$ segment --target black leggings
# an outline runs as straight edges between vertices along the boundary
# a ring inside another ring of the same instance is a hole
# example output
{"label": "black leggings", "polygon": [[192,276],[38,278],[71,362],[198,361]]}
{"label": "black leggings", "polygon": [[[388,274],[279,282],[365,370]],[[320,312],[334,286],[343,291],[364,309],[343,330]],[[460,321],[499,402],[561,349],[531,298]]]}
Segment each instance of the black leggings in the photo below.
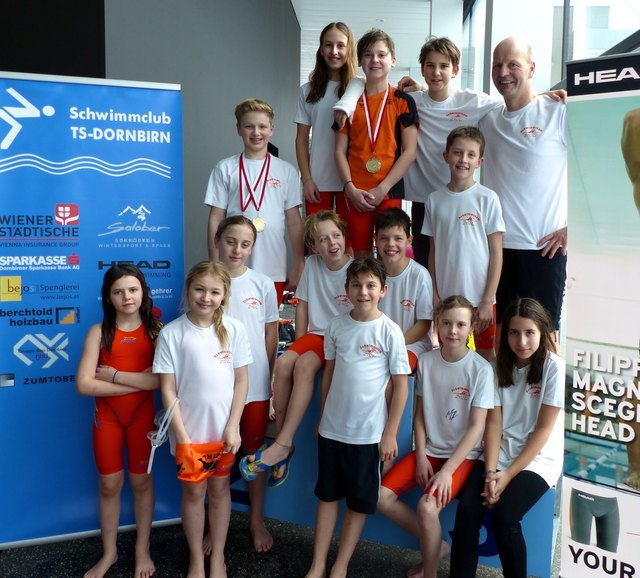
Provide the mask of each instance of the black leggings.
{"label": "black leggings", "polygon": [[590,544],[592,520],[595,519],[597,547],[615,553],[617,549],[620,527],[620,519],[617,498],[613,497],[609,498],[597,496],[573,488],[571,492],[570,505],[570,521],[571,539],[583,544]]}
{"label": "black leggings", "polygon": [[[523,517],[535,504],[549,488],[544,479],[534,472],[523,470],[513,478],[492,510],[492,526],[504,575],[505,578],[527,578],[527,557],[526,546],[520,523]],[[486,509],[482,504],[483,499],[480,495],[484,488],[484,475],[485,465],[483,461],[478,460],[465,486],[459,495],[459,503],[456,515],[452,545],[450,578],[475,578],[478,563],[479,535],[483,517]]]}

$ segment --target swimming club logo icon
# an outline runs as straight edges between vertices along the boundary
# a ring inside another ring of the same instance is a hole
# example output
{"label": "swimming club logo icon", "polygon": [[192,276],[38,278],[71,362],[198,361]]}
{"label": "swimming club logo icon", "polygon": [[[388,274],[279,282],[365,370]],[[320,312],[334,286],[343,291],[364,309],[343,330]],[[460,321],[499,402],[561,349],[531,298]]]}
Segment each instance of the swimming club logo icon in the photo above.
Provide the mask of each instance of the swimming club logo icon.
{"label": "swimming club logo icon", "polygon": [[543,134],[543,129],[535,126],[527,126],[520,130],[521,135],[527,138],[536,138]]}
{"label": "swimming club logo icon", "polygon": [[7,150],[18,136],[22,128],[22,123],[17,119],[38,118],[42,115],[47,116],[53,116],[55,112],[54,106],[46,105],[40,110],[25,97],[12,87],[6,89],[6,93],[16,102],[21,106],[4,106],[0,107],[0,120],[5,122],[10,128],[0,142],[0,149]]}
{"label": "swimming club logo icon", "polygon": [[474,226],[480,222],[480,217],[475,214],[467,212],[462,214],[457,219],[467,226]]}
{"label": "swimming club logo icon", "polygon": [[408,311],[415,309],[415,302],[410,299],[406,298],[401,300],[400,303],[403,309],[403,310]]}
{"label": "swimming club logo icon", "polygon": [[334,300],[337,306],[342,307],[348,307],[351,303],[347,294],[341,294],[334,296]]}
{"label": "swimming club logo icon", "polygon": [[535,399],[539,399],[541,394],[541,388],[539,384],[528,384],[526,388],[526,393],[530,398]]}
{"label": "swimming club logo icon", "polygon": [[250,310],[257,310],[261,307],[262,303],[262,301],[256,297],[247,297],[241,302]]}
{"label": "swimming club logo icon", "polygon": [[450,120],[460,122],[464,120],[468,117],[468,114],[463,112],[459,112],[453,111],[455,112],[451,112],[447,113],[446,117]]}
{"label": "swimming club logo icon", "polygon": [[456,398],[464,401],[468,400],[470,396],[469,388],[462,386],[455,386],[450,389],[452,394]]}
{"label": "swimming club logo icon", "polygon": [[382,354],[383,352],[381,348],[375,345],[371,344],[362,344],[359,348],[364,357],[367,357],[371,358],[376,357]]}
{"label": "swimming club logo icon", "polygon": [[222,350],[220,351],[214,355],[214,358],[221,364],[229,364],[231,363],[233,358],[232,353],[230,350]]}

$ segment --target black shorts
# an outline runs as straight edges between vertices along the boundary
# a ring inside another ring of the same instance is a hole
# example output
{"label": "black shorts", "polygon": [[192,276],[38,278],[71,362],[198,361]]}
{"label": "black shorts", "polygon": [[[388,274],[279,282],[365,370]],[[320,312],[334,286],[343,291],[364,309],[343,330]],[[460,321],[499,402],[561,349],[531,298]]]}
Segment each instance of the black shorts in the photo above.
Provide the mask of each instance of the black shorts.
{"label": "black shorts", "polygon": [[379,453],[379,444],[356,445],[336,441],[318,436],[318,478],[315,490],[316,497],[325,502],[333,502],[345,498],[347,507],[356,513],[369,514],[375,514],[379,496],[382,466]]}
{"label": "black shorts", "polygon": [[559,329],[561,312],[566,282],[566,266],[567,258],[559,250],[552,259],[541,255],[542,250],[503,249],[503,260],[502,271],[496,297],[497,303],[497,322],[501,323],[504,312],[510,303],[517,298],[528,297],[536,299],[547,309],[556,330]]}

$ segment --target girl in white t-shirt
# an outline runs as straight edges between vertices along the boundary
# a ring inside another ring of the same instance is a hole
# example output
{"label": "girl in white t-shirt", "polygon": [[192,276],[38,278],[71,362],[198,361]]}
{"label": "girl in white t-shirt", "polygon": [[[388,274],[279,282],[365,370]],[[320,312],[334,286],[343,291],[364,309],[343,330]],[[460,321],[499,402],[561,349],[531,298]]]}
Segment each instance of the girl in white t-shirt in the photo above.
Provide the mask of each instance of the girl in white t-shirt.
{"label": "girl in white t-shirt", "polygon": [[[228,303],[231,283],[229,274],[221,263],[203,261],[194,266],[186,277],[184,298],[187,312],[163,328],[159,336],[153,367],[153,373],[159,373],[164,408],[174,408],[170,431],[171,451],[175,454],[179,477],[182,481],[182,520],[190,552],[189,577],[205,577],[203,545],[205,494],[209,497],[208,512],[211,541],[210,576],[226,577],[224,551],[231,510],[229,475],[241,442],[239,426],[247,395],[247,367],[252,361],[250,346],[244,326],[238,321],[222,314]],[[179,404],[173,404],[177,397]]]}
{"label": "girl in white t-shirt", "polygon": [[[331,128],[334,116],[333,106],[344,93],[348,83],[355,75],[355,43],[353,34],[346,24],[339,22],[332,22],[323,29],[320,36],[320,44],[316,53],[316,64],[309,77],[309,82],[301,86],[297,111],[294,121],[297,125],[296,142],[296,157],[302,180],[305,202],[306,216],[325,208],[333,211],[335,199],[335,210],[346,220],[346,205],[344,201],[343,184],[337,172],[334,159],[334,149],[335,137]],[[309,138],[313,128],[311,148],[309,144]]]}
{"label": "girl in white t-shirt", "polygon": [[[474,307],[466,298],[453,294],[439,303],[435,316],[440,349],[422,353],[418,359],[416,386],[417,399],[414,426],[415,451],[401,459],[383,478],[378,505],[378,510],[421,541],[422,563],[409,571],[409,575],[417,574],[426,578],[436,578],[440,557],[446,554],[449,548],[443,541],[439,515],[464,485],[481,451],[481,441],[488,410],[493,407],[493,371],[490,364],[467,346],[468,338],[473,330]],[[398,497],[417,485],[425,492],[418,502],[417,513]]]}
{"label": "girl in white t-shirt", "polygon": [[554,328],[547,312],[539,302],[530,298],[522,298],[511,303],[505,312],[496,367],[495,408],[489,412],[485,434],[484,462],[479,459],[460,498],[454,530],[450,577],[475,577],[478,558],[478,541],[484,506],[493,510],[492,525],[505,578],[527,578],[527,552],[520,521],[548,489],[556,483],[562,469],[563,449],[563,419],[565,369],[563,360],[556,355],[552,335]]}
{"label": "girl in white t-shirt", "polygon": [[[228,269],[231,277],[231,294],[227,314],[243,323],[248,333],[253,360],[248,369],[249,384],[247,398],[240,423],[243,451],[247,454],[253,454],[263,445],[269,418],[270,401],[272,392],[271,382],[278,344],[278,326],[279,314],[276,292],[272,279],[249,268],[246,264],[256,240],[257,232],[251,220],[241,214],[223,219],[218,227],[215,238],[220,260]],[[250,529],[256,552],[268,552],[273,544],[273,538],[264,525],[263,510],[265,483],[265,475],[248,482],[250,505]],[[273,482],[270,477],[266,483]]]}

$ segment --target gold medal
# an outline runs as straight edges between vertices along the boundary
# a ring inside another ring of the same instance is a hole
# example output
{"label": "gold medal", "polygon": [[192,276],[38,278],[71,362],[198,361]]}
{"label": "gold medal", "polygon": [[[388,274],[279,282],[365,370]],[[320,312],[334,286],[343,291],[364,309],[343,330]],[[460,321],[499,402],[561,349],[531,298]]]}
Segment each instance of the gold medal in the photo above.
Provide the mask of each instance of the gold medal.
{"label": "gold medal", "polygon": [[262,218],[258,216],[253,219],[252,222],[255,228],[258,233],[262,232],[265,228],[266,226],[266,222]]}
{"label": "gold medal", "polygon": [[365,166],[368,172],[373,174],[378,172],[381,168],[381,163],[379,159],[378,159],[374,156],[371,157],[371,158],[367,160]]}

